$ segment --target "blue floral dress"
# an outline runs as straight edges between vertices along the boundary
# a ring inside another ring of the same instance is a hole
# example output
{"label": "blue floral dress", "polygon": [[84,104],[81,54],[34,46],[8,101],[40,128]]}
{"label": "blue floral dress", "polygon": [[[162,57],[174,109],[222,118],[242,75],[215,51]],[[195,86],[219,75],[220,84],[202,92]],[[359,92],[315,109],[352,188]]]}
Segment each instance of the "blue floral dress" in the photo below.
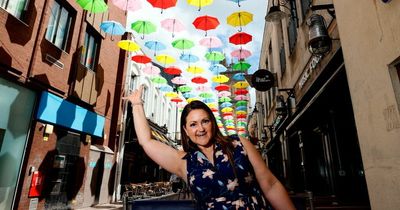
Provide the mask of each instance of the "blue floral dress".
{"label": "blue floral dress", "polygon": [[224,154],[220,144],[216,144],[214,152],[214,166],[202,152],[198,151],[189,152],[185,157],[187,161],[187,179],[190,187],[201,209],[237,209],[241,210],[250,209],[268,209],[264,197],[255,177],[251,164],[248,159],[247,155],[238,137],[235,136],[231,139],[234,146],[233,156],[237,177],[235,175],[229,160],[227,154]]}

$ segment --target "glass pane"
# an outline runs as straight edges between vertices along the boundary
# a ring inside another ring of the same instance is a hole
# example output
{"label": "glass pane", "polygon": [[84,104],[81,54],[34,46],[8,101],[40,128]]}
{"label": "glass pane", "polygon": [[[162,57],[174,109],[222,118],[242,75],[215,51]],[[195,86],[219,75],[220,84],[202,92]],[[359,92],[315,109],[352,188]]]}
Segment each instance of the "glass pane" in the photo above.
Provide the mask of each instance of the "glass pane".
{"label": "glass pane", "polygon": [[54,44],[61,49],[63,49],[63,46],[65,41],[66,33],[68,29],[67,27],[68,17],[68,11],[64,8],[62,8],[57,31],[55,42]]}
{"label": "glass pane", "polygon": [[89,36],[87,32],[86,31],[84,41],[84,45],[82,47],[81,62],[82,65],[86,66],[86,65],[87,49],[89,41]]}
{"label": "glass pane", "polygon": [[86,67],[90,69],[92,69],[93,61],[94,57],[93,59],[93,53],[94,41],[94,37],[89,35],[90,37],[89,36],[89,41],[87,49],[87,50]]}
{"label": "glass pane", "polygon": [[7,2],[7,0],[0,0],[0,7],[1,7],[5,9]]}
{"label": "glass pane", "polygon": [[47,28],[46,35],[45,37],[48,41],[53,42],[54,34],[55,36],[56,26],[56,22],[58,14],[59,14],[60,6],[57,2],[54,2],[51,12],[51,14]]}
{"label": "glass pane", "polygon": [[17,181],[21,166],[31,120],[32,112],[35,99],[35,93],[29,90],[1,78],[0,79],[0,91],[2,95],[0,98],[0,110],[2,110],[0,120],[0,199],[0,209],[12,209],[12,202],[16,188]]}
{"label": "glass pane", "polygon": [[6,6],[6,8],[5,9],[10,13],[16,17],[19,18],[21,17],[25,9],[25,6],[27,2],[27,0],[9,0],[7,5],[4,0],[2,3],[2,7]]}

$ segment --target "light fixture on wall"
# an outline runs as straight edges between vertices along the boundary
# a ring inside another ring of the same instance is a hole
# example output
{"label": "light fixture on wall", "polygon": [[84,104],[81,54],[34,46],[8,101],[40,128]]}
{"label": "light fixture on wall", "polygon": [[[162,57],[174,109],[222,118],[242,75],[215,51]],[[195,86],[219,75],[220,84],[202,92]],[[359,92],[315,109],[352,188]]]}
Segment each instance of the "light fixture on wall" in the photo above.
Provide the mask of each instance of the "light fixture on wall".
{"label": "light fixture on wall", "polygon": [[308,18],[307,23],[308,27],[309,25],[309,38],[308,45],[309,51],[313,54],[324,54],[330,51],[332,42],[330,38],[326,27],[325,20],[321,15],[317,14],[313,14]]}
{"label": "light fixture on wall", "polygon": [[280,21],[289,16],[286,12],[283,12],[280,8],[281,6],[286,8],[289,9],[289,8],[285,6],[287,2],[286,0],[283,4],[278,0],[278,5],[274,5],[274,1],[272,1],[272,6],[270,7],[268,12],[265,18],[266,21],[269,22],[275,22]]}

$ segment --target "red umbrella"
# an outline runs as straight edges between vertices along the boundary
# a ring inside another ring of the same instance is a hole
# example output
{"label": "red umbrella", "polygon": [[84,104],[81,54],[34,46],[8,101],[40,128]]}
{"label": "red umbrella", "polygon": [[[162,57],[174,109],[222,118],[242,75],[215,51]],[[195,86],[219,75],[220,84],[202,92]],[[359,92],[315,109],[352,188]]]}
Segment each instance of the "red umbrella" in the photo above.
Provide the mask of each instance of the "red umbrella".
{"label": "red umbrella", "polygon": [[203,84],[207,82],[208,80],[206,78],[199,76],[197,77],[193,77],[191,81],[194,83],[199,84]]}
{"label": "red umbrella", "polygon": [[172,98],[171,101],[177,103],[184,101],[180,98],[178,97],[174,98]]}
{"label": "red umbrella", "polygon": [[206,31],[206,34],[205,34],[207,37],[207,31],[213,29],[214,29],[220,24],[217,18],[212,16],[204,15],[206,16],[200,16],[195,19],[192,24],[194,25],[196,29],[198,29]]}
{"label": "red umbrella", "polygon": [[173,7],[176,5],[177,1],[178,0],[147,0],[152,6],[157,8],[161,8],[161,13],[163,13],[163,10],[168,8]]}
{"label": "red umbrella", "polygon": [[230,88],[230,86],[223,84],[217,86],[214,88],[218,91],[228,91]]}
{"label": "red umbrella", "polygon": [[237,95],[244,95],[248,93],[248,90],[244,89],[237,89],[234,93]]}
{"label": "red umbrella", "polygon": [[211,111],[214,112],[218,112],[218,109],[214,108],[211,108]]}
{"label": "red umbrella", "polygon": [[145,55],[136,55],[131,57],[132,61],[136,61],[134,62],[139,63],[145,64],[151,62],[151,58],[150,58]]}
{"label": "red umbrella", "polygon": [[237,33],[236,33],[230,37],[229,38],[229,42],[233,44],[238,45],[246,44],[251,41],[252,41],[252,35],[248,34],[244,32],[239,32]]}
{"label": "red umbrella", "polygon": [[235,117],[240,118],[246,118],[248,116],[244,114],[239,114]]}
{"label": "red umbrella", "polygon": [[172,75],[180,75],[182,72],[179,68],[174,66],[171,66],[164,69],[165,74],[166,73]]}
{"label": "red umbrella", "polygon": [[222,114],[224,116],[233,116],[233,113],[231,112],[227,112]]}

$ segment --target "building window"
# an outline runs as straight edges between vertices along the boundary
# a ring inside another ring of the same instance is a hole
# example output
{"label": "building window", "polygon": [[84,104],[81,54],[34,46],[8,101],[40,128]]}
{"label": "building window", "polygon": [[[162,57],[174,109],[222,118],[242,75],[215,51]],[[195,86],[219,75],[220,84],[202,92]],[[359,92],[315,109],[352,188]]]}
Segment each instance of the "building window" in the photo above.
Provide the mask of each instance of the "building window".
{"label": "building window", "polygon": [[297,18],[297,8],[296,4],[294,0],[292,0],[290,1],[291,7],[291,14],[288,25],[288,33],[289,51],[291,55],[295,47],[297,39],[297,29],[298,25]]}
{"label": "building window", "polygon": [[391,77],[393,87],[394,89],[395,95],[397,102],[397,106],[400,113],[400,59],[398,62],[397,60],[395,64],[391,64],[389,69],[391,70],[389,72]]}
{"label": "building window", "polygon": [[310,7],[312,2],[312,0],[303,0],[301,1],[302,5],[302,16],[304,21],[304,17],[306,16],[306,14]]}
{"label": "building window", "polygon": [[69,36],[70,29],[72,21],[72,14],[69,9],[62,5],[57,1],[54,1],[51,11],[51,13],[46,33],[45,38],[59,48],[65,51],[66,50]]}
{"label": "building window", "polygon": [[88,25],[85,35],[84,42],[84,46],[82,47],[81,64],[85,66],[85,67],[94,71],[96,71],[96,68],[98,60],[98,56],[100,45],[100,40],[101,40],[98,34],[92,29]]}
{"label": "building window", "polygon": [[29,0],[0,0],[0,7],[4,9],[11,14],[17,18],[21,20],[23,20],[25,15],[26,15]]}
{"label": "building window", "polygon": [[280,57],[281,73],[283,75],[286,69],[286,55],[284,46],[283,43],[280,49],[280,54],[279,52]]}

